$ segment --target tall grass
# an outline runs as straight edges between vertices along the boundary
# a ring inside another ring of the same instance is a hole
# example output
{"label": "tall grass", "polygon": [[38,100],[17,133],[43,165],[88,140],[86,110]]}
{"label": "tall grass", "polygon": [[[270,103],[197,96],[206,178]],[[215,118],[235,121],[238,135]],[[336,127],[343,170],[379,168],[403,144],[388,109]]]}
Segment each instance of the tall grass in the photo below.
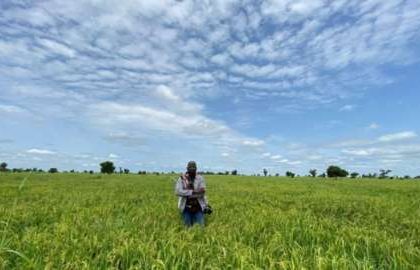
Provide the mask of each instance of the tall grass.
{"label": "tall grass", "polygon": [[[25,186],[24,192],[18,190],[19,176],[0,176],[0,220],[7,216],[7,246],[9,250],[17,251],[27,258],[3,251],[0,256],[0,268],[70,269],[291,269],[419,269],[420,262],[420,182],[411,181],[361,180],[327,180],[268,178],[221,176],[207,177],[208,195],[215,212],[212,216],[206,218],[206,228],[185,229],[181,223],[173,190],[173,177],[165,176],[55,174],[57,175],[32,175],[30,184]],[[13,205],[18,195],[18,203]]]}
{"label": "tall grass", "polygon": [[2,256],[2,254],[7,254],[17,256],[24,260],[25,262],[29,262],[29,259],[19,251],[11,249],[9,247],[11,240],[8,238],[9,234],[9,226],[11,222],[12,218],[13,211],[15,210],[17,206],[18,200],[25,185],[30,175],[29,173],[28,175],[24,176],[17,190],[18,190],[19,195],[15,197],[13,201],[13,205],[6,215],[2,217],[7,216],[5,220],[0,220],[0,224],[3,228],[0,235],[1,235],[0,246],[0,256]]}

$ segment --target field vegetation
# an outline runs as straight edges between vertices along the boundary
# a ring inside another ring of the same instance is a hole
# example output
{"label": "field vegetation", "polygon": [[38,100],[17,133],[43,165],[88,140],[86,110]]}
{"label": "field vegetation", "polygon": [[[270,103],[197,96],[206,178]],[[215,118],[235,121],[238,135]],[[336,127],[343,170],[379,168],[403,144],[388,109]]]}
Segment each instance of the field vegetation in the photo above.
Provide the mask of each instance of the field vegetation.
{"label": "field vegetation", "polygon": [[420,180],[392,180],[342,179],[226,176],[206,176],[208,190],[207,194],[214,210],[212,216],[206,216],[206,228],[185,229],[182,225],[176,205],[176,198],[173,191],[175,175],[93,174],[48,174],[2,173],[0,179],[0,269],[356,269],[420,269]]}

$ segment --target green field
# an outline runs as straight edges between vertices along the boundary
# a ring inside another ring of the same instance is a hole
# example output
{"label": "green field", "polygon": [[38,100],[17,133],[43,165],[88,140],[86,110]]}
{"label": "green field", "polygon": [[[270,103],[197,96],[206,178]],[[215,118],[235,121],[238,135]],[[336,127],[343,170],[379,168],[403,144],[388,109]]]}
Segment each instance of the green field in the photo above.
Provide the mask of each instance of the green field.
{"label": "green field", "polygon": [[206,176],[209,199],[215,211],[213,215],[206,218],[206,228],[184,229],[176,205],[173,177],[167,175],[153,176],[145,175],[32,174],[19,191],[24,174],[0,175],[0,269],[7,269],[357,269],[420,269],[420,181],[374,180],[315,180],[307,178],[295,179],[268,177]]}

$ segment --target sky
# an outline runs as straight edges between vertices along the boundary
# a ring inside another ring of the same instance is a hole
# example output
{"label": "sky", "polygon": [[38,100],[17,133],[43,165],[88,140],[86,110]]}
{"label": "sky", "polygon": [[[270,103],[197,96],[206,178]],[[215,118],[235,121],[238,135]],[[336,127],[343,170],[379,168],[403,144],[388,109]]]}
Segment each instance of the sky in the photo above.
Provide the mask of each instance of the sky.
{"label": "sky", "polygon": [[264,167],[272,174],[290,171],[304,175],[312,168],[321,173],[330,165],[338,165],[351,172],[372,173],[388,168],[398,175],[420,175],[420,5],[417,0],[367,0],[363,1],[325,0],[212,1],[164,0],[77,0],[73,1],[45,0],[1,0],[0,6],[0,161],[6,161],[10,168],[29,167],[86,170],[98,171],[100,161],[111,160],[117,166],[135,171],[183,171],[188,160],[197,160],[199,170],[223,171],[236,169],[245,174],[261,173]]}

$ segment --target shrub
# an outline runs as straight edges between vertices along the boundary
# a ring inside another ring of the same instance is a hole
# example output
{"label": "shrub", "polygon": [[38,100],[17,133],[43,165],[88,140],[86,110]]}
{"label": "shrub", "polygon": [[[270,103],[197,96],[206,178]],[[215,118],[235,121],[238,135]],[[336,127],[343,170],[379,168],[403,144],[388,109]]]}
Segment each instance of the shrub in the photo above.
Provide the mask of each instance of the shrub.
{"label": "shrub", "polygon": [[58,173],[58,169],[56,168],[50,168],[48,172],[51,173]]}
{"label": "shrub", "polygon": [[287,178],[288,177],[294,178],[295,177],[295,173],[288,171],[286,173]]}
{"label": "shrub", "polygon": [[100,163],[101,169],[101,173],[104,173],[111,174],[115,172],[115,167],[113,163],[114,162],[109,161],[105,161],[105,162]]}
{"label": "shrub", "polygon": [[327,173],[328,177],[347,177],[349,173],[345,170],[341,168],[338,166],[329,166],[327,170]]}

